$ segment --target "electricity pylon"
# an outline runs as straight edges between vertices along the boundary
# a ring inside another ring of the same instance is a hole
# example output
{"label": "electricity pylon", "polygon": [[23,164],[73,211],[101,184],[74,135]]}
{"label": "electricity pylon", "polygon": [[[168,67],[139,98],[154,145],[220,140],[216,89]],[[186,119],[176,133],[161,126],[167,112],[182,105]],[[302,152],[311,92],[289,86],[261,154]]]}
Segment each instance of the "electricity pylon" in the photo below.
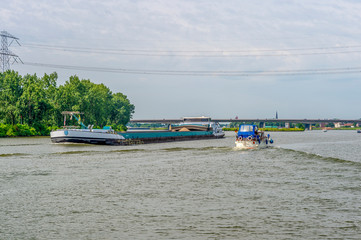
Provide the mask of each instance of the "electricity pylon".
{"label": "electricity pylon", "polygon": [[[12,35],[5,31],[1,31],[0,33],[1,39],[0,59],[0,60],[2,72],[4,72],[10,69],[10,64],[11,60],[13,60],[11,64],[13,64],[15,62],[19,63],[19,62],[23,63],[21,59],[15,54],[9,50],[9,48],[14,41],[20,45],[18,46],[21,46],[19,42],[17,41],[20,39]],[[8,42],[8,40],[9,39],[12,41]]]}

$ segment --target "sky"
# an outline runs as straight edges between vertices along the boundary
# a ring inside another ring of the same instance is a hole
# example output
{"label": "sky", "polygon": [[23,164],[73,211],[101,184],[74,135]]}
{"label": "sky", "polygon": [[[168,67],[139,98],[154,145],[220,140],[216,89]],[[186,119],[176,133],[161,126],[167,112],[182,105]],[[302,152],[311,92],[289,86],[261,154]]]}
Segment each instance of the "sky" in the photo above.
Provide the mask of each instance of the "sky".
{"label": "sky", "polygon": [[24,64],[14,64],[10,67],[22,75],[35,74],[40,77],[53,72],[58,72],[58,85],[63,85],[71,76],[76,75],[81,79],[88,79],[95,83],[104,83],[113,93],[120,92],[126,95],[135,106],[134,119],[164,119],[194,116],[207,116],[217,118],[274,118],[277,110],[279,118],[303,118],[321,119],[332,118],[361,119],[361,1],[357,0],[256,0],[252,1],[240,0],[151,0],[68,0],[39,0],[35,1],[19,0],[0,0],[0,28],[17,37],[21,46],[12,43],[10,50],[21,58]]}

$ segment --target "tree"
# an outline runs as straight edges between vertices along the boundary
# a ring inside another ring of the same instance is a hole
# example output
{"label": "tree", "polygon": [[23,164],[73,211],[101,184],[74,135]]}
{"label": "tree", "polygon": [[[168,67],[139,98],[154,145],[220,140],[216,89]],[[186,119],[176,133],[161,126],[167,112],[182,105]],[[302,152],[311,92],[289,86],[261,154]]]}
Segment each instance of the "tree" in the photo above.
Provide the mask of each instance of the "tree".
{"label": "tree", "polygon": [[0,75],[0,115],[2,116],[0,120],[1,121],[6,124],[10,124],[14,125],[18,121],[19,113],[19,99],[23,91],[21,85],[21,76],[16,72],[8,70],[4,73]]}
{"label": "tree", "polygon": [[44,91],[44,101],[46,108],[46,110],[42,116],[42,120],[44,124],[49,125],[57,125],[57,123],[62,121],[62,117],[61,117],[59,105],[57,103],[56,98],[58,90],[57,85],[57,80],[58,76],[56,72],[53,73],[49,75],[45,74],[44,75],[42,79],[42,84]]}
{"label": "tree", "polygon": [[112,94],[109,88],[102,84],[97,84],[93,83],[89,80],[81,80],[76,76],[72,76],[64,85],[59,87],[58,100],[61,107],[61,111],[81,111],[86,119],[86,124],[91,124],[100,126],[104,126],[110,124],[124,125],[128,123],[134,111],[134,105],[130,104],[130,103],[126,96],[121,93]]}
{"label": "tree", "polygon": [[71,76],[65,84],[57,87],[57,73],[45,74],[41,79],[35,75],[20,76],[17,72],[12,71],[8,71],[4,73],[0,73],[0,123],[15,125],[19,123],[26,124],[35,128],[39,132],[43,134],[46,127],[57,125],[61,126],[63,122],[61,111],[78,111],[83,112],[88,124],[92,124],[102,126],[109,124],[126,125],[134,112],[134,104],[133,106],[124,94],[118,93],[113,94],[108,87],[103,84],[97,84],[93,83],[89,80],[81,80],[76,76]]}
{"label": "tree", "polygon": [[112,107],[111,111],[110,120],[112,124],[124,125],[125,126],[129,121],[133,114],[135,109],[134,105],[132,105],[127,97],[121,93],[117,93],[112,95]]}
{"label": "tree", "polygon": [[88,119],[93,123],[100,126],[105,126],[108,122],[109,117],[111,111],[112,105],[111,98],[112,100],[112,92],[103,84],[97,84],[91,83],[88,79],[82,83],[86,85],[87,91],[85,94],[85,102],[84,111]]}
{"label": "tree", "polygon": [[49,79],[47,75],[42,78],[37,78],[36,74],[32,75],[27,74],[22,80],[22,86],[23,92],[20,98],[20,105],[19,107],[25,123],[29,125],[33,125],[34,123],[41,124],[47,124],[47,120],[49,116],[49,112],[52,110],[53,106],[49,101],[49,98],[47,90],[51,85]]}

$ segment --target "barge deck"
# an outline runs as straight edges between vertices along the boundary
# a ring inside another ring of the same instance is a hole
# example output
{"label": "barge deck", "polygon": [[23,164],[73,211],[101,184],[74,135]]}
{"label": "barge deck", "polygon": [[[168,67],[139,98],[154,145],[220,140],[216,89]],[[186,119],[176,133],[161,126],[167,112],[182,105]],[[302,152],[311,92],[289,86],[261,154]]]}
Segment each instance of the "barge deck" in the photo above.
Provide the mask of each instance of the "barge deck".
{"label": "barge deck", "polygon": [[186,132],[162,131],[136,131],[132,132],[120,132],[119,134],[125,138],[125,139],[121,141],[121,145],[143,144],[150,143],[155,143],[168,142],[179,141],[196,140],[216,138],[221,138],[214,135],[212,131],[190,131]]}

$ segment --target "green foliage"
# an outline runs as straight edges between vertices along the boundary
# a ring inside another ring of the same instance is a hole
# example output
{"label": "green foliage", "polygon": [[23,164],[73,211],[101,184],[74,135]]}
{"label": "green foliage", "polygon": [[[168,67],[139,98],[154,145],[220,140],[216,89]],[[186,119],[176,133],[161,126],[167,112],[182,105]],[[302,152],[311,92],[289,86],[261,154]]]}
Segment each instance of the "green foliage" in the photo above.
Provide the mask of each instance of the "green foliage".
{"label": "green foliage", "polygon": [[127,129],[127,127],[123,125],[119,125],[113,124],[111,126],[113,130],[118,131],[118,132],[121,131],[126,131]]}
{"label": "green foliage", "polygon": [[8,129],[7,125],[3,124],[0,124],[0,137],[4,137],[8,135],[6,135]]}
{"label": "green foliage", "polygon": [[224,132],[225,131],[238,131],[238,127],[233,127],[229,128],[222,128]]}
{"label": "green foliage", "polygon": [[339,128],[335,128],[332,130],[357,130],[361,129],[361,128],[357,127],[352,128],[350,127],[341,127]]}
{"label": "green foliage", "polygon": [[0,121],[7,123],[15,124],[17,116],[18,116],[20,111],[18,107],[19,105],[18,101],[22,94],[23,90],[21,84],[21,76],[13,71],[8,71],[0,75],[0,114],[1,118]]}
{"label": "green foliage", "polygon": [[230,124],[230,128],[238,128],[240,124],[239,122],[231,122]]}
{"label": "green foliage", "polygon": [[261,131],[266,131],[281,132],[289,132],[300,131],[304,131],[304,129],[300,128],[260,128]]}
{"label": "green foliage", "polygon": [[58,91],[57,101],[62,107],[61,111],[78,111],[83,112],[87,123],[84,125],[90,124],[102,126],[115,124],[118,125],[126,125],[134,112],[134,104],[133,106],[124,94],[118,93],[113,94],[104,84],[95,84],[87,80],[79,80],[78,76],[73,76],[64,85],[59,87],[59,93]]}
{"label": "green foliage", "polygon": [[18,124],[14,125],[10,124],[0,124],[0,137],[22,136],[35,136],[40,134],[32,127],[27,126],[29,125]]}
{"label": "green foliage", "polygon": [[[274,131],[272,132],[279,131],[285,131],[289,132],[298,131],[304,131],[304,129],[300,128],[260,128],[261,131]],[[238,131],[238,128],[223,128],[224,131]]]}
{"label": "green foliage", "polygon": [[127,124],[128,127],[139,128],[164,128],[168,129],[168,124],[158,123],[131,123]]}
{"label": "green foliage", "polygon": [[[57,87],[57,74],[53,73],[49,75],[45,74],[42,78],[32,75],[21,76],[16,72],[10,70],[0,74],[0,125],[0,136],[18,136],[49,135],[51,130],[59,126],[63,125],[62,111],[79,111],[83,113],[82,117],[82,121],[87,125],[91,124],[100,126],[111,125],[115,125],[117,129],[126,129],[125,126],[129,121],[134,111],[134,104],[133,106],[124,94],[120,93],[112,93],[109,88],[102,84],[97,84],[93,83],[89,80],[81,80],[76,76],[71,76],[65,84]],[[29,127],[29,129],[24,128],[22,124]],[[77,124],[74,120],[72,124]],[[11,125],[15,127],[8,127]]]}

